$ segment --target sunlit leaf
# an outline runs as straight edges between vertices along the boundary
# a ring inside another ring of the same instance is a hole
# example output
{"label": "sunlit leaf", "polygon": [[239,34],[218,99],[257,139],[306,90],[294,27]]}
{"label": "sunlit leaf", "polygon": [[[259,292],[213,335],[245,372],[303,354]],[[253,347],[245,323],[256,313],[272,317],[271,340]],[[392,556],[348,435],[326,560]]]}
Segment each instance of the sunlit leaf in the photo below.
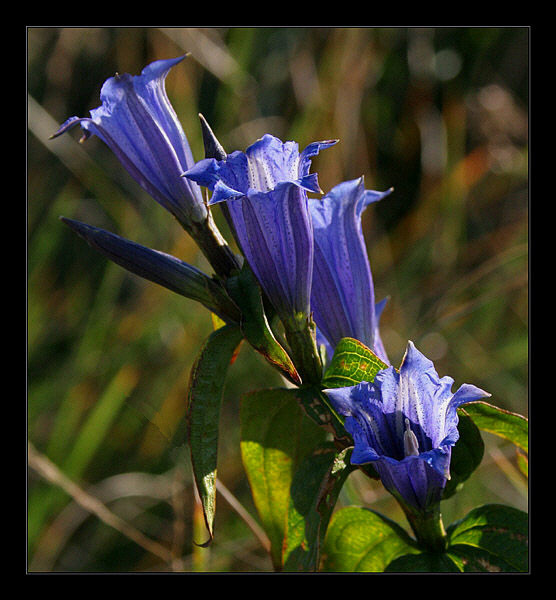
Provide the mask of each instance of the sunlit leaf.
{"label": "sunlit leaf", "polygon": [[507,411],[490,404],[483,401],[476,401],[465,404],[462,408],[463,412],[470,416],[479,429],[489,432],[505,439],[513,443],[526,452],[528,452],[528,420],[521,415]]}
{"label": "sunlit leaf", "polygon": [[343,338],[336,346],[331,362],[324,375],[322,383],[324,388],[336,388],[356,385],[362,381],[367,381],[372,382],[379,371],[388,367],[383,361],[379,358],[366,346],[361,342],[352,338]]}
{"label": "sunlit leaf", "polygon": [[330,523],[326,537],[323,553],[323,571],[342,572],[382,572],[396,558],[416,551],[411,540],[407,534],[399,525],[380,514],[369,509],[355,506],[347,506],[334,514]]}
{"label": "sunlit leaf", "polygon": [[254,502],[263,526],[271,542],[271,556],[275,570],[282,568],[282,549],[290,504],[290,489],[297,466],[316,446],[324,440],[325,432],[305,416],[296,399],[296,390],[290,389],[259,390],[243,397],[241,407],[241,452],[243,462],[251,489]]}

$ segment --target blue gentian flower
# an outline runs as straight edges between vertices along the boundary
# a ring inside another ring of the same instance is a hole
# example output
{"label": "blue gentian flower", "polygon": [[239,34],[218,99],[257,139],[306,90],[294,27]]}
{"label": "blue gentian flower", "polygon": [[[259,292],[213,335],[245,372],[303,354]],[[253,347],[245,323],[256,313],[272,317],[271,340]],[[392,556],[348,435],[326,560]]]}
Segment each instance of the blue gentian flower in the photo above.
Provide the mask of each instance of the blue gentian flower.
{"label": "blue gentian flower", "polygon": [[286,320],[308,316],[310,311],[310,294],[313,266],[313,232],[308,206],[307,192],[321,193],[316,174],[309,173],[312,158],[321,150],[335,144],[337,139],[312,143],[299,154],[297,143],[290,141],[285,143],[267,133],[243,152],[237,151],[230,154],[223,161],[210,158],[202,160],[184,174],[189,179],[213,191],[209,204],[226,202],[231,225],[239,245],[261,286],[281,317]]}
{"label": "blue gentian flower", "polygon": [[386,488],[405,506],[422,514],[439,503],[447,480],[450,476],[451,449],[459,438],[457,408],[464,403],[486,397],[491,395],[472,385],[464,384],[453,394],[451,390],[454,380],[447,376],[439,378],[432,362],[416,349],[413,343],[409,342],[399,372],[392,367],[379,371],[373,383],[363,382],[355,386],[325,390],[337,412],[345,417],[345,428],[352,436],[354,445],[351,462],[358,465],[372,463]]}
{"label": "blue gentian flower", "polygon": [[157,201],[166,209],[171,212],[187,230],[192,223],[200,223],[206,219],[207,213],[200,189],[195,183],[180,176],[195,163],[184,132],[166,93],[165,80],[170,69],[186,57],[182,56],[172,59],[155,61],[143,69],[141,75],[118,74],[106,80],[101,90],[101,106],[90,111],[90,117],[82,118],[72,117],[66,121],[52,137],[57,137],[79,123],[84,132],[83,140],[94,134],[107,144],[135,180]]}
{"label": "blue gentian flower", "polygon": [[313,224],[315,248],[311,303],[314,321],[318,329],[319,340],[331,351],[343,337],[352,337],[362,342],[376,353],[385,363],[389,364],[379,332],[378,321],[386,300],[375,305],[374,286],[368,257],[362,232],[361,217],[364,210],[368,205],[385,197],[392,191],[381,192],[366,190],[362,178],[340,183],[321,199],[309,199],[309,206]]}

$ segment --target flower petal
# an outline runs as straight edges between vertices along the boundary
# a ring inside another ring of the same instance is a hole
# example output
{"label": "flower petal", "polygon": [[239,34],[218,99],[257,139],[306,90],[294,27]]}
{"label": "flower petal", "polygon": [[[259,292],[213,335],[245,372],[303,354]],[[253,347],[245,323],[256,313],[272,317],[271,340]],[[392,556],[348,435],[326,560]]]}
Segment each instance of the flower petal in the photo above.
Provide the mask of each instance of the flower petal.
{"label": "flower petal", "polygon": [[134,179],[158,202],[173,214],[186,227],[191,221],[200,222],[206,219],[207,213],[198,184],[181,177],[182,172],[193,166],[193,158],[185,135],[167,96],[164,82],[169,69],[185,57],[179,57],[174,59],[157,61],[146,67],[140,76],[132,76],[128,74],[117,75],[106,80],[101,89],[101,105],[90,111],[91,118],[69,118],[52,137],[59,135],[78,123],[85,132],[85,137],[95,134],[108,145]]}
{"label": "flower petal", "polygon": [[438,470],[432,467],[420,456],[411,456],[399,461],[395,461],[384,458],[372,463],[379,474],[383,484],[392,494],[403,502],[420,511],[425,511],[432,505],[440,501],[446,482],[446,478],[438,472]]}
{"label": "flower petal", "polygon": [[308,174],[311,166],[311,159],[315,156],[319,154],[321,150],[329,148],[336,144],[340,140],[326,140],[311,143],[303,150],[299,157],[298,170],[298,177],[302,183],[303,187],[309,191],[317,193],[323,193],[319,186],[316,174]]}
{"label": "flower petal", "polygon": [[344,426],[355,442],[351,462],[357,464],[372,462],[386,488],[402,502],[419,510],[426,510],[434,503],[439,502],[449,474],[452,449],[459,436],[457,428],[458,421],[457,408],[461,404],[489,395],[477,387],[467,384],[462,385],[454,395],[451,391],[453,379],[449,377],[439,377],[432,362],[417,350],[413,343],[409,342],[399,373],[392,366],[378,372],[373,383],[364,382],[352,387],[324,390],[337,412],[345,418]]}
{"label": "flower petal", "polygon": [[310,291],[312,282],[314,247],[312,226],[304,183],[313,189],[315,180],[308,173],[310,162],[307,157],[316,155],[319,150],[333,144],[318,142],[309,146],[301,157],[296,143],[292,141],[283,142],[268,133],[245,149],[245,153],[237,151],[226,156],[225,160],[205,159],[185,172],[184,176],[212,190],[212,197],[209,204],[226,201],[227,213],[234,236],[263,289],[283,320],[309,315]]}
{"label": "flower petal", "polygon": [[261,285],[281,315],[308,314],[313,262],[313,247],[312,232],[306,204],[306,196],[298,186],[290,182],[279,184],[275,189],[267,193],[252,192],[247,196],[228,203],[228,207],[238,240],[245,256]]}
{"label": "flower petal", "polygon": [[322,199],[309,199],[309,206],[313,223],[315,243],[315,263],[311,302],[315,323],[334,348],[342,337],[352,337],[359,340],[374,350],[383,361],[386,357],[381,341],[375,346],[378,329],[372,276],[361,227],[361,216],[365,207],[389,194],[365,190],[362,178],[338,184]]}

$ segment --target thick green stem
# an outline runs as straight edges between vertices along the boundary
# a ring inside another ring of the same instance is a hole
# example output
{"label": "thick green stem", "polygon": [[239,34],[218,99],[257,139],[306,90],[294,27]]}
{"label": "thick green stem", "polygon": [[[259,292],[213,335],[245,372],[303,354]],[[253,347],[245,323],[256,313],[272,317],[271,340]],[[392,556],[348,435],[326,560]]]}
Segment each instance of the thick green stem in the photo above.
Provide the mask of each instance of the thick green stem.
{"label": "thick green stem", "polygon": [[415,511],[401,503],[400,504],[405,513],[411,527],[420,546],[430,552],[444,552],[446,549],[447,541],[446,534],[442,520],[439,504],[434,507],[430,510],[424,513]]}
{"label": "thick green stem", "polygon": [[233,271],[241,268],[241,265],[217,227],[211,214],[209,211],[206,219],[201,222],[191,222],[186,225],[182,223],[182,225],[195,241],[213,268],[216,274],[224,278],[229,277]]}
{"label": "thick green stem", "polygon": [[306,317],[293,318],[284,323],[286,338],[291,351],[292,358],[297,370],[301,376],[304,384],[312,384],[319,385],[322,378],[322,365],[316,345],[314,325],[310,319]]}

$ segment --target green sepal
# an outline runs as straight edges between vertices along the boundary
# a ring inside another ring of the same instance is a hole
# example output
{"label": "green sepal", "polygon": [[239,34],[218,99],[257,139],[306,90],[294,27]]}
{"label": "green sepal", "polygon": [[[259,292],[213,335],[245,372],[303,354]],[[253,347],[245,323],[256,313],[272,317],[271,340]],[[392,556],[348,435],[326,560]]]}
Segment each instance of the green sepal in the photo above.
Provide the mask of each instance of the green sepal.
{"label": "green sepal", "polygon": [[296,390],[296,396],[298,401],[303,408],[308,417],[321,427],[333,434],[335,438],[348,440],[343,424],[344,419],[335,412],[325,394],[319,389],[313,386],[302,386]]}
{"label": "green sepal", "polygon": [[242,333],[250,345],[268,361],[271,365],[279,370],[283,376],[296,385],[301,384],[301,379],[291,359],[286,351],[276,338],[271,328],[264,308],[261,290],[252,271],[245,261],[242,269],[227,279],[226,285],[228,292],[241,311],[240,326]]}
{"label": "green sepal", "polygon": [[220,411],[227,370],[242,339],[242,334],[238,326],[228,325],[213,332],[206,340],[193,366],[190,377],[187,404],[187,432],[194,479],[202,506],[209,539],[197,545],[207,546],[212,540],[215,509],[217,456]]}

